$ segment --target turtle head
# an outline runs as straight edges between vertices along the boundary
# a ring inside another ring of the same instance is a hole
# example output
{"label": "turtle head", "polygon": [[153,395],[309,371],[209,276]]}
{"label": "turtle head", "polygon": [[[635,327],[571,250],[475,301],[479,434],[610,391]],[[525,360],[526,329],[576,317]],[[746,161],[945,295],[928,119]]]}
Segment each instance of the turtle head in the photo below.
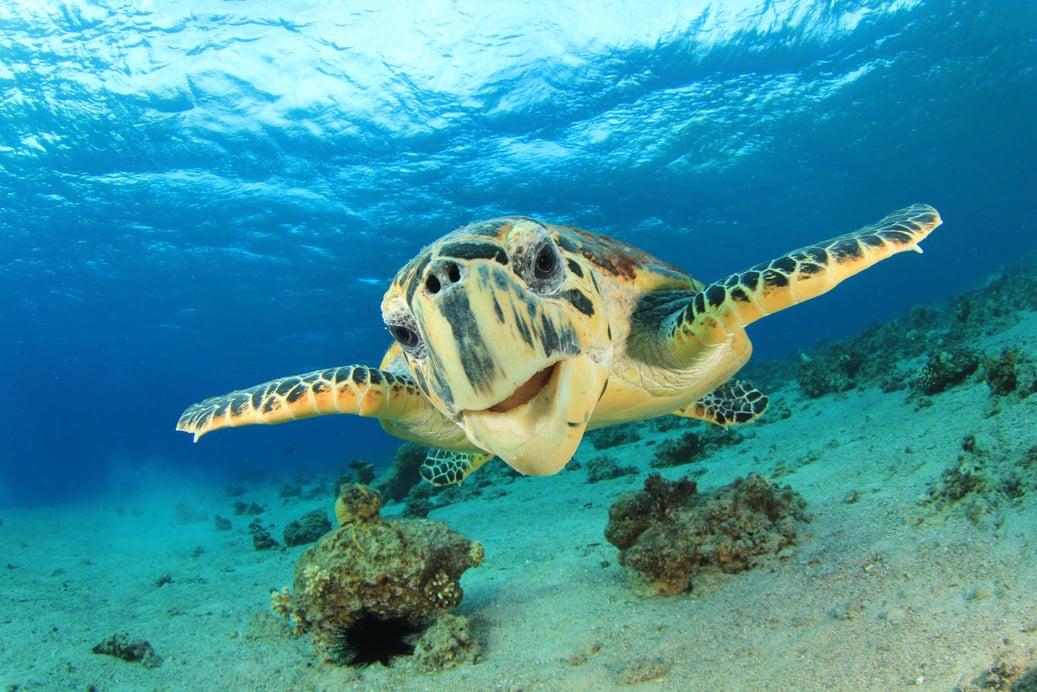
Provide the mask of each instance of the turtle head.
{"label": "turtle head", "polygon": [[608,317],[589,265],[566,235],[567,229],[524,218],[509,218],[474,224],[452,232],[424,250],[397,275],[382,301],[383,320],[399,346],[411,374],[436,408],[460,425],[473,445],[497,455],[522,474],[549,475],[559,471],[573,455],[607,383],[611,347]]}

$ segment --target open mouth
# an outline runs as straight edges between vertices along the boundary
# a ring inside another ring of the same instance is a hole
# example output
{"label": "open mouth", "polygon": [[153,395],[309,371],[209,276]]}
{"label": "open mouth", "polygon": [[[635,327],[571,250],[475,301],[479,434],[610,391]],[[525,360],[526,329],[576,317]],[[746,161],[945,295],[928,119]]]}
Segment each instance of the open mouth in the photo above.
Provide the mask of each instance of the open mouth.
{"label": "open mouth", "polygon": [[608,368],[586,358],[564,358],[541,369],[500,402],[481,410],[465,410],[461,412],[461,423],[469,440],[476,446],[499,457],[521,473],[528,475],[548,475],[558,472],[571,458],[583,435],[608,375]]}
{"label": "open mouth", "polygon": [[548,385],[558,366],[557,362],[533,375],[529,380],[522,384],[510,395],[500,402],[485,410],[496,413],[505,413],[528,403]]}

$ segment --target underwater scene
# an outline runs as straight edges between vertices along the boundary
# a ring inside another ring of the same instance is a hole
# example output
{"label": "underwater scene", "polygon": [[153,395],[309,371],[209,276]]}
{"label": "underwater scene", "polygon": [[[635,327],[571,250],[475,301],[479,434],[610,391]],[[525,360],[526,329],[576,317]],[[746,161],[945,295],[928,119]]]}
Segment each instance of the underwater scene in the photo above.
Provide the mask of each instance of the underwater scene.
{"label": "underwater scene", "polygon": [[1037,4],[1022,0],[808,0],[316,2],[312,0],[6,0],[0,7],[0,374],[5,392],[0,437],[0,690],[1037,690]]}

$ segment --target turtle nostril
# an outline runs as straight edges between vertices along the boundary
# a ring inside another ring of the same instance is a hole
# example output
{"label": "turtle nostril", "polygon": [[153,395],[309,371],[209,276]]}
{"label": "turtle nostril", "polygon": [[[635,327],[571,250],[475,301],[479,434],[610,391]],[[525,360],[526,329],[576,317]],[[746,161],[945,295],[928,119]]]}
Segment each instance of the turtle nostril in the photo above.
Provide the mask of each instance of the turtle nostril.
{"label": "turtle nostril", "polygon": [[432,268],[428,273],[425,280],[425,289],[430,294],[436,294],[445,287],[460,282],[461,278],[461,270],[459,265],[454,262],[447,261],[439,264]]}

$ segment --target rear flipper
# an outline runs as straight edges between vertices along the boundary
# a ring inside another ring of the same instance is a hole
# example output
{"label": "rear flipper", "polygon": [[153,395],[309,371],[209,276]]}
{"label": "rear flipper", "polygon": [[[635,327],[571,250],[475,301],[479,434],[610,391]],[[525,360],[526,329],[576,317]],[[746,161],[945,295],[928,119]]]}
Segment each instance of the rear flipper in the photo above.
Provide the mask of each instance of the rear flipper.
{"label": "rear flipper", "polygon": [[699,400],[674,412],[675,415],[702,420],[725,427],[729,425],[746,423],[759,417],[767,408],[769,401],[767,397],[747,381],[730,380]]}
{"label": "rear flipper", "polygon": [[420,468],[420,475],[426,481],[434,485],[443,486],[460,483],[469,475],[493,458],[493,454],[478,452],[454,452],[430,447],[425,461]]}

